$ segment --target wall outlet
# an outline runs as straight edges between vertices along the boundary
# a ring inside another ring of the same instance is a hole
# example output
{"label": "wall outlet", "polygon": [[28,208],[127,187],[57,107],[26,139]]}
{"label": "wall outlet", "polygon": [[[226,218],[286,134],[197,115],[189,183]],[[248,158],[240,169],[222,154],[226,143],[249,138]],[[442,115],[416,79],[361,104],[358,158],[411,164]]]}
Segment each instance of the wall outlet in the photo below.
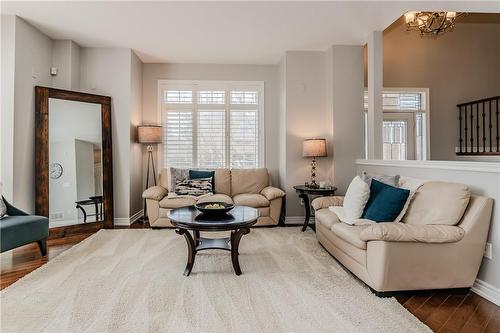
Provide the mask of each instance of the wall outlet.
{"label": "wall outlet", "polygon": [[486,243],[485,249],[484,252],[484,257],[485,257],[491,260],[492,258],[493,260],[492,255],[492,243]]}

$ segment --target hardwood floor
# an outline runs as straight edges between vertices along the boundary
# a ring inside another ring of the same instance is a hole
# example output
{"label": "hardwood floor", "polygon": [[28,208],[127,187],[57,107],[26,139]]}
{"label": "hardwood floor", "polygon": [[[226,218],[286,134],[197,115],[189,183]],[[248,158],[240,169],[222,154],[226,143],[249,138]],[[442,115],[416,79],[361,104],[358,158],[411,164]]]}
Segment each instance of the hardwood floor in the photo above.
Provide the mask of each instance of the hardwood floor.
{"label": "hardwood floor", "polygon": [[[397,295],[396,299],[409,311],[436,332],[500,332],[500,307],[471,292],[467,294],[452,294],[444,292],[416,292]],[[24,246],[14,250],[1,254],[0,259],[1,268],[0,281],[0,289],[3,289],[37,268],[58,256],[63,252],[93,234],[89,233],[48,241],[48,253],[47,257],[42,257],[36,243]],[[131,228],[145,228],[141,223],[135,223]]]}

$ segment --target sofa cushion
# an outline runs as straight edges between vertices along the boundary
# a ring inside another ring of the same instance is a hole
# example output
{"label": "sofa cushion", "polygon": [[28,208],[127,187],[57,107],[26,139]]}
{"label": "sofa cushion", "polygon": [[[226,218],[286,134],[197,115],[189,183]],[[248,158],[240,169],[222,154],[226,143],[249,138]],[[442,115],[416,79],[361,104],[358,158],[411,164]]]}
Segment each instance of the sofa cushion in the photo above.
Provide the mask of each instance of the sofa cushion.
{"label": "sofa cushion", "polygon": [[164,198],[159,202],[159,206],[162,208],[167,208],[171,209],[185,207],[194,205],[196,203],[196,199],[197,198],[184,196],[180,197],[168,197],[168,196]]}
{"label": "sofa cushion", "polygon": [[402,189],[388,185],[377,180],[373,179],[371,182],[370,191],[370,197],[365,207],[363,214],[363,218],[372,220],[378,222],[393,222],[404,208],[410,194],[410,190]]}
{"label": "sofa cushion", "polygon": [[360,238],[365,241],[379,240],[383,241],[406,242],[440,243],[445,243],[456,242],[462,239],[466,232],[461,228],[456,226],[442,225],[414,225],[402,223],[383,223],[381,224],[374,224],[364,229],[360,235]]}
{"label": "sofa cushion", "polygon": [[215,195],[211,195],[205,196],[197,200],[197,203],[214,202],[223,202],[228,204],[232,204],[234,203],[232,199],[232,198],[227,195],[223,194],[213,194]]}
{"label": "sofa cushion", "polygon": [[364,241],[360,238],[360,234],[361,234],[363,230],[369,227],[369,225],[353,226],[343,223],[336,223],[331,226],[331,230],[340,238],[358,248],[365,250],[366,248],[366,241]]}
{"label": "sofa cushion", "polygon": [[215,169],[215,193],[219,193],[224,194],[230,196],[231,194],[231,171],[228,169]]}
{"label": "sofa cushion", "polygon": [[455,225],[459,223],[466,209],[470,199],[470,192],[467,186],[462,184],[457,183],[433,181],[430,181],[423,184],[416,192],[411,202],[405,215],[401,221],[405,223],[419,225],[430,224]]}
{"label": "sofa cushion", "polygon": [[327,208],[322,209],[318,210],[315,213],[315,219],[316,223],[321,223],[327,227],[328,228],[332,228],[330,227],[334,224],[340,223],[338,216]]}
{"label": "sofa cushion", "polygon": [[374,179],[385,184],[397,187],[399,186],[399,183],[400,175],[371,175],[366,172],[363,172],[361,178],[369,185],[367,186],[371,186],[371,181]]}
{"label": "sofa cushion", "polygon": [[235,205],[242,205],[251,207],[255,208],[262,207],[268,207],[270,204],[269,200],[261,194],[246,193],[244,194],[239,194],[234,196],[233,199]]}
{"label": "sofa cushion", "polygon": [[268,172],[266,168],[260,168],[256,169],[231,169],[231,192],[233,196],[240,194],[247,193],[259,194],[263,189],[269,185],[269,177]]}

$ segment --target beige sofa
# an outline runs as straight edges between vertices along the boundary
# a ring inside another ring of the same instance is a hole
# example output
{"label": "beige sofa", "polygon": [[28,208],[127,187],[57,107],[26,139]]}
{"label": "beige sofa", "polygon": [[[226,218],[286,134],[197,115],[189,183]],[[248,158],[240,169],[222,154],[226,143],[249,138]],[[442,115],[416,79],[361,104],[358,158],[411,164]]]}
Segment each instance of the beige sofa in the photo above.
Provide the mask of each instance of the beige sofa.
{"label": "beige sofa", "polygon": [[342,197],[329,197],[315,199],[312,204],[316,212],[316,231],[317,239],[324,247],[329,252],[349,270],[368,285],[379,295],[384,296],[393,291],[459,288],[470,288],[475,281],[482,259],[491,218],[493,199],[481,196],[471,195],[464,185],[454,183],[436,182],[427,182],[417,190],[401,223],[379,223],[367,225],[350,225],[340,222],[337,217],[328,207],[333,205],[342,206]]}
{"label": "beige sofa", "polygon": [[269,174],[266,168],[261,168],[257,169],[215,169],[215,194],[199,198],[187,197],[172,198],[168,196],[169,173],[167,168],[160,171],[160,185],[151,187],[144,191],[143,196],[146,200],[147,212],[149,218],[149,222],[152,227],[172,227],[167,215],[169,211],[175,208],[190,206],[198,202],[220,201],[237,205],[243,205],[258,208],[260,215],[256,225],[276,225],[280,224],[283,198],[286,193],[277,188],[270,186],[270,179]]}

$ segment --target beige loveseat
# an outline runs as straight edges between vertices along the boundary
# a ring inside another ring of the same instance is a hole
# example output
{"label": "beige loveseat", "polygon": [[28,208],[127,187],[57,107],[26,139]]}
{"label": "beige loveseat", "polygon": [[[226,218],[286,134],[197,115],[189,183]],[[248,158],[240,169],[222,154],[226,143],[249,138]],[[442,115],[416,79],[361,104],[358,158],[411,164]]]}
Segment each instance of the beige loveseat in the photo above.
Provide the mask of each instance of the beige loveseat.
{"label": "beige loveseat", "polygon": [[172,226],[167,216],[168,212],[172,209],[194,205],[197,202],[205,202],[216,201],[248,206],[259,209],[260,215],[256,225],[275,225],[279,224],[281,215],[283,198],[286,194],[280,189],[270,186],[270,179],[269,174],[266,168],[260,168],[258,169],[215,169],[215,194],[199,198],[189,197],[183,197],[173,198],[168,196],[168,191],[170,179],[168,169],[161,170],[160,177],[160,185],[151,187],[144,191],[143,196],[146,200],[147,212],[149,218],[149,222],[152,227],[170,227]]}
{"label": "beige loveseat", "polygon": [[312,204],[316,212],[316,231],[318,242],[348,269],[380,295],[391,291],[460,288],[469,288],[473,285],[481,263],[491,218],[493,199],[470,194],[468,188],[461,184],[431,181],[424,183],[416,192],[401,223],[379,223],[367,225],[349,225],[341,222],[328,206],[342,206],[342,197],[329,197],[315,199]]}

